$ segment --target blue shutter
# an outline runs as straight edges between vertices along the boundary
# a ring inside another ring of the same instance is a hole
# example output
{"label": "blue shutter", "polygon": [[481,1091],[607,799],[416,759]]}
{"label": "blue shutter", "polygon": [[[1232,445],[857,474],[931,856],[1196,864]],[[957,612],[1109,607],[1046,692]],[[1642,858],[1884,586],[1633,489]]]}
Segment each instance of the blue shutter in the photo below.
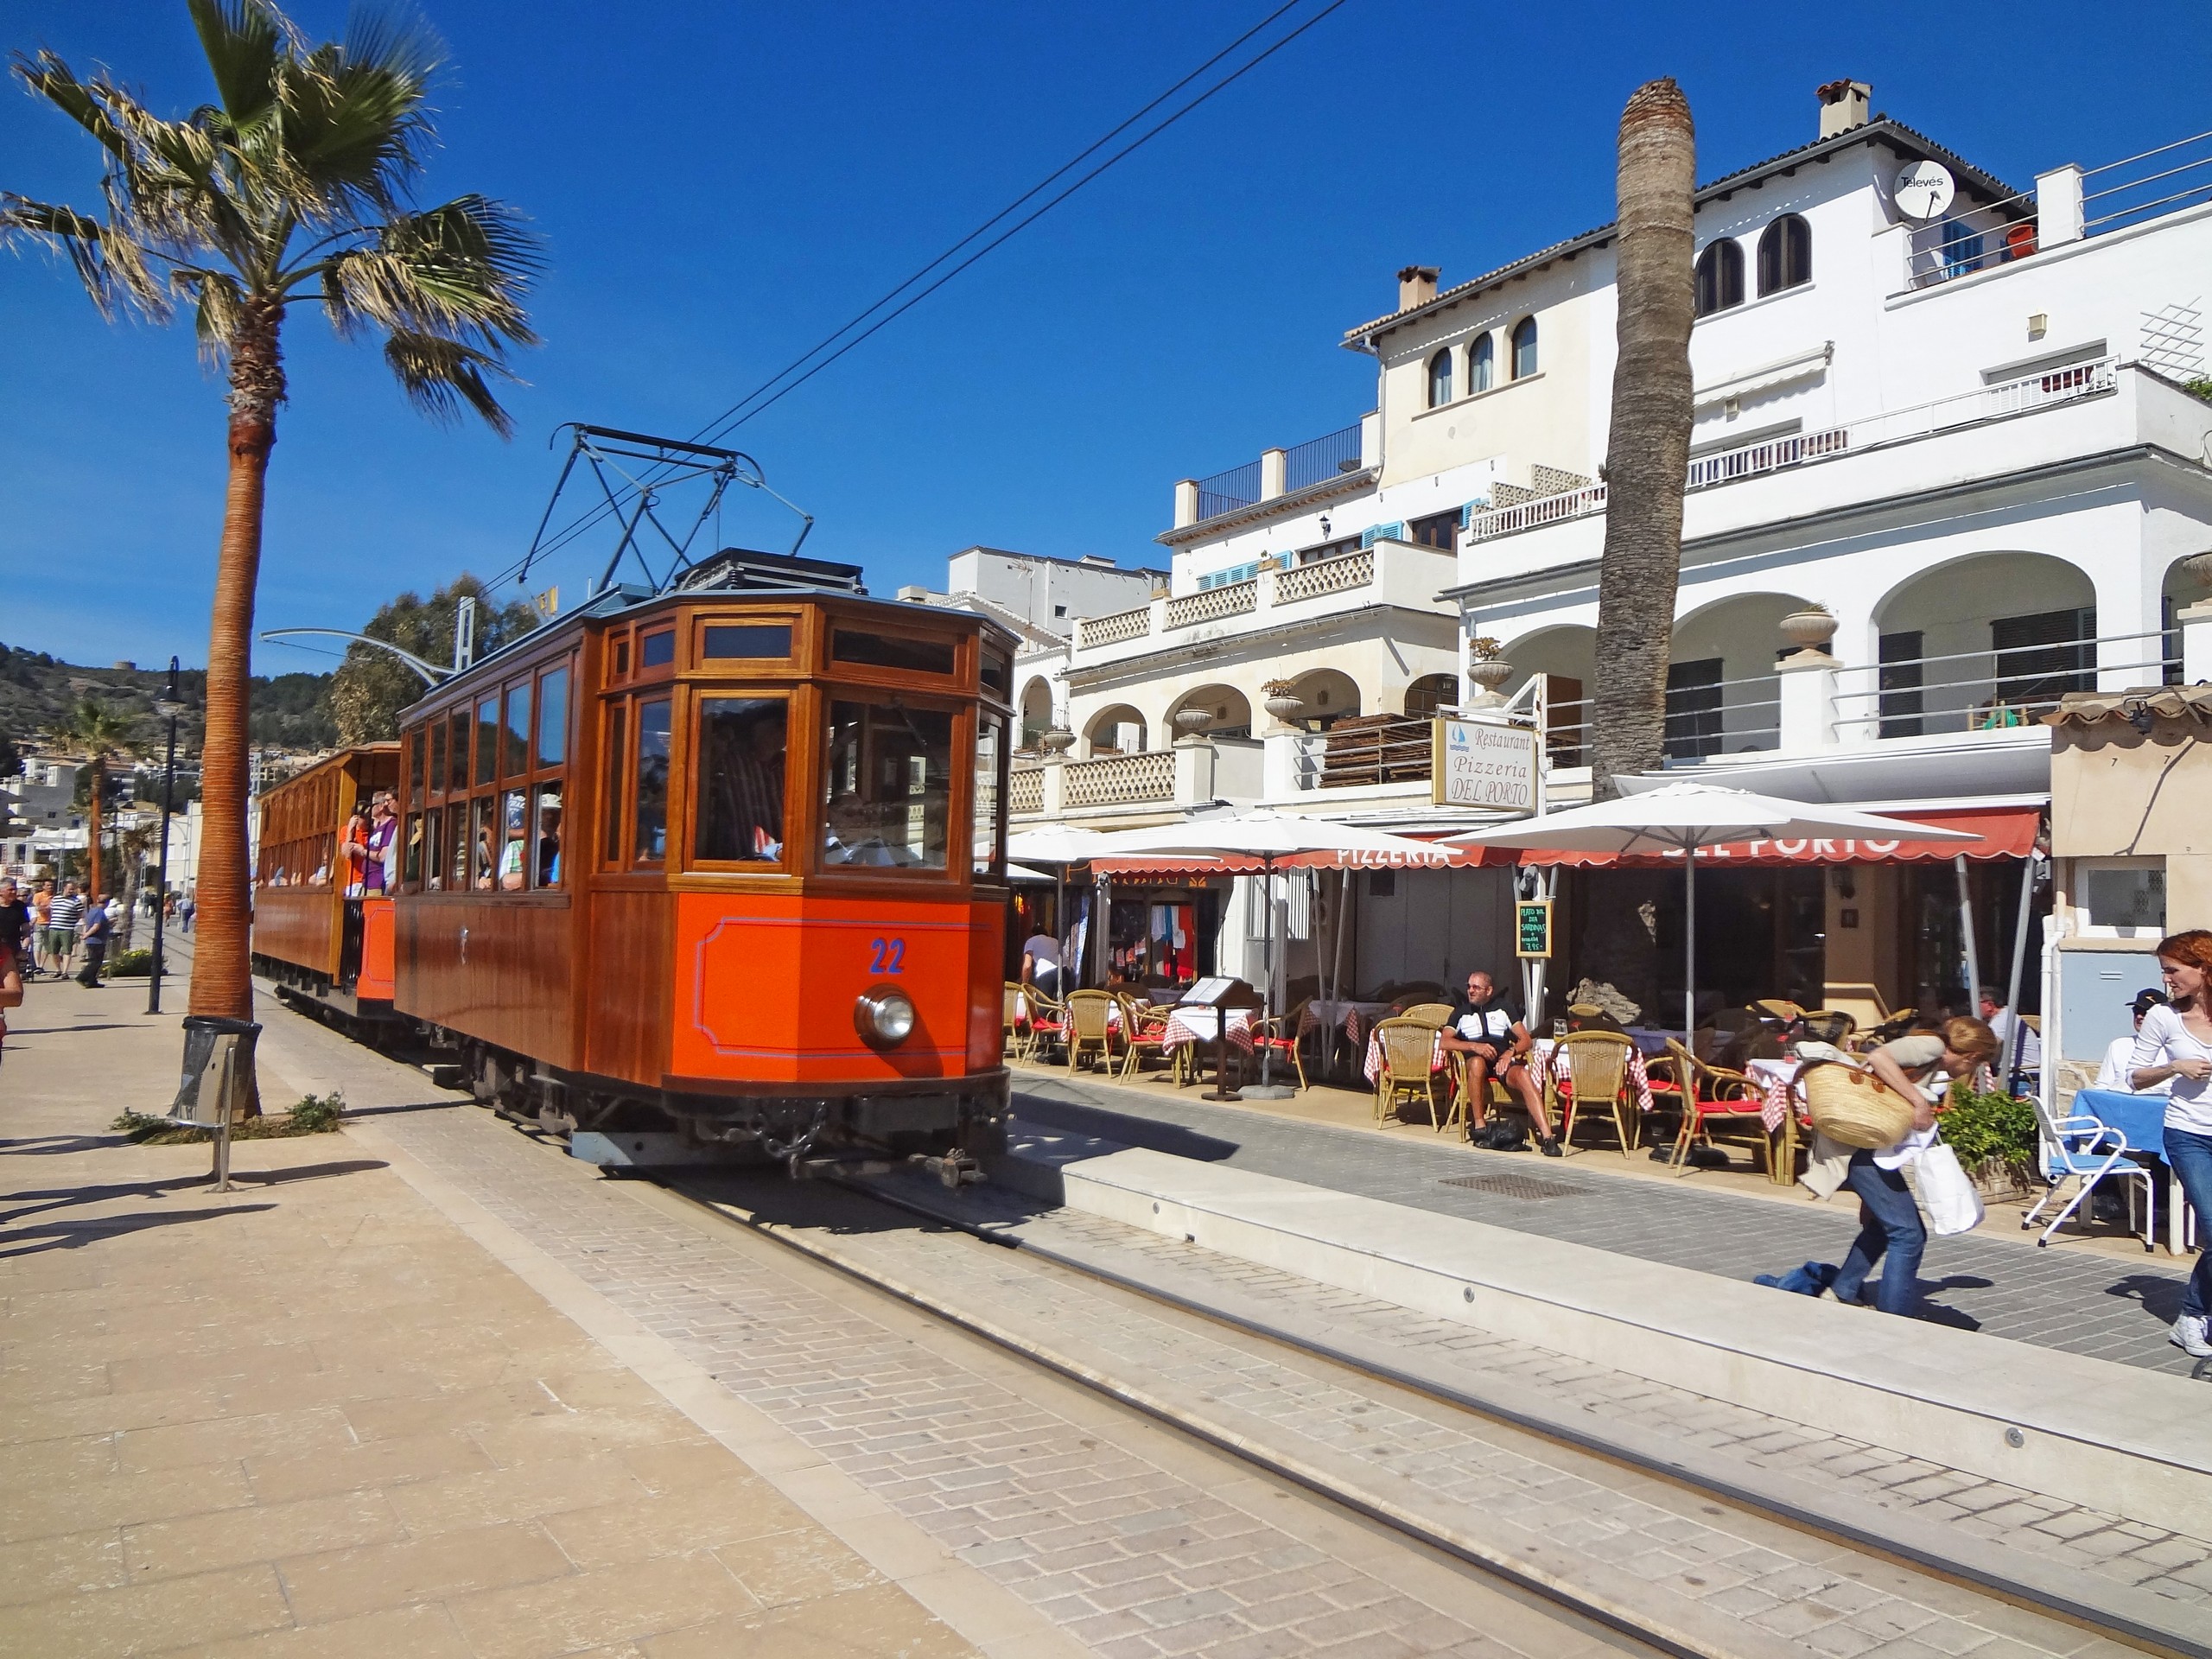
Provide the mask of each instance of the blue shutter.
{"label": "blue shutter", "polygon": [[1371,548],[1375,542],[1381,539],[1388,539],[1402,541],[1405,540],[1405,528],[1403,521],[1375,525],[1361,533],[1360,546],[1363,549]]}

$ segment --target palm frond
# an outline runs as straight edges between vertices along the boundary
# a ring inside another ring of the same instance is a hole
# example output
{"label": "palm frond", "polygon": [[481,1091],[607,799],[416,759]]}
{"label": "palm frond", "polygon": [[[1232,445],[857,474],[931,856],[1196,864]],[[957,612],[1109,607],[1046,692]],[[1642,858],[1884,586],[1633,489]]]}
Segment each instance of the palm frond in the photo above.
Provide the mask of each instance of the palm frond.
{"label": "palm frond", "polygon": [[118,160],[127,159],[127,141],[91,87],[78,79],[64,62],[50,52],[41,50],[35,57],[20,52],[14,54],[13,73],[35,96],[41,97],[74,120]]}
{"label": "palm frond", "polygon": [[281,14],[261,0],[188,0],[188,9],[216,86],[223,111],[232,122],[242,125],[262,118],[276,104],[276,67],[291,43],[289,25]]}
{"label": "palm frond", "polygon": [[472,195],[385,223],[371,243],[341,251],[321,265],[321,296],[341,334],[355,332],[364,324],[452,338],[488,352],[537,343],[521,303],[532,276],[542,266],[542,245],[519,214],[503,204]]}
{"label": "palm frond", "polygon": [[448,423],[457,419],[465,404],[503,437],[512,435],[512,420],[491,391],[487,376],[519,383],[519,379],[498,358],[455,340],[402,329],[391,330],[385,346],[385,359],[411,401],[431,417]]}

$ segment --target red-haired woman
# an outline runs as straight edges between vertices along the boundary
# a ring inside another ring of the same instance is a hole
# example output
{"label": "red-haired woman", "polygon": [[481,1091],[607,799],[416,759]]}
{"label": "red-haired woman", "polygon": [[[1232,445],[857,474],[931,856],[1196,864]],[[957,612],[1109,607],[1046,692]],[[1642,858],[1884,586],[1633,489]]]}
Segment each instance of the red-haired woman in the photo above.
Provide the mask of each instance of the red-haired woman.
{"label": "red-haired woman", "polygon": [[[2170,1004],[2149,1009],[2138,1030],[2132,1060],[2131,1083],[2140,1092],[2171,1080],[2164,1121],[2164,1154],[2202,1224],[2212,1225],[2212,931],[2194,928],[2162,939],[2156,949]],[[2208,1312],[2212,1312],[2212,1248],[2200,1250],[2169,1340],[2195,1358],[2212,1357],[2212,1338],[2208,1338]]]}

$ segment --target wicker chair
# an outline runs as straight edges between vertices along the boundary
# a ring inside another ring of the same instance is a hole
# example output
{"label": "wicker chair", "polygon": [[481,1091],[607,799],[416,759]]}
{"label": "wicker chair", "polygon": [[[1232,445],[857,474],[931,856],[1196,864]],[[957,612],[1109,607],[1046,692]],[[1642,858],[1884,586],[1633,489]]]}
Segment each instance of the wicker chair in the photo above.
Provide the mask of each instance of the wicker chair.
{"label": "wicker chair", "polygon": [[[1632,1086],[1629,1062],[1635,1046],[1629,1038],[1603,1032],[1571,1033],[1560,1040],[1554,1066],[1546,1068],[1546,1106],[1564,1141],[1571,1144],[1578,1114],[1603,1103],[1610,1111],[1624,1159],[1637,1145],[1637,1108],[1629,1093]],[[1573,1091],[1562,1118],[1557,1098],[1556,1067],[1566,1065]]]}
{"label": "wicker chair", "polygon": [[1762,1168],[1772,1179],[1774,1145],[1764,1124],[1764,1093],[1755,1080],[1743,1073],[1713,1066],[1696,1058],[1679,1041],[1669,1039],[1666,1058],[1651,1064],[1667,1067],[1681,1105],[1681,1122],[1671,1161],[1678,1176],[1688,1173],[1688,1152],[1694,1141],[1713,1144],[1713,1126],[1745,1133],[1758,1154]]}
{"label": "wicker chair", "polygon": [[1116,1005],[1113,995],[1103,990],[1086,989],[1071,992],[1066,1001],[1066,1062],[1071,1071],[1077,1070],[1083,1054],[1095,1051],[1109,1076],[1112,1071],[1112,1033],[1111,1014]]}
{"label": "wicker chair", "polygon": [[1417,1092],[1428,1106],[1433,1127],[1440,1122],[1433,1067],[1438,1026],[1401,1016],[1382,1020],[1375,1027],[1375,1039],[1380,1048],[1381,1064],[1376,1084],[1375,1120],[1379,1125],[1394,1114],[1401,1096]]}
{"label": "wicker chair", "polygon": [[1005,1052],[1008,1058],[1019,1060],[1027,1058],[1033,1046],[1023,1001],[1025,988],[1016,982],[1004,982],[1002,1029]]}
{"label": "wicker chair", "polygon": [[1039,1058],[1050,1041],[1065,1041],[1068,1027],[1068,1016],[1065,1004],[1047,995],[1031,985],[1022,988],[1029,1010],[1028,1058]]}
{"label": "wicker chair", "polygon": [[1453,1005],[1443,1002],[1425,1002],[1409,1006],[1396,1017],[1415,1020],[1428,1025],[1433,1029],[1440,1029],[1449,1021]]}
{"label": "wicker chair", "polygon": [[[1141,1058],[1147,1054],[1166,1058],[1164,1040],[1168,1014],[1125,993],[1116,997],[1122,1019],[1122,1031],[1124,1052],[1121,1075],[1125,1078],[1140,1071]],[[1185,1050],[1179,1047],[1173,1055],[1173,1079],[1179,1084],[1182,1082]]]}
{"label": "wicker chair", "polygon": [[1302,1001],[1288,1011],[1267,1020],[1252,1021],[1253,1052],[1255,1057],[1267,1052],[1287,1057],[1294,1066],[1301,1091],[1309,1089],[1300,1046],[1299,1026],[1307,1001]]}

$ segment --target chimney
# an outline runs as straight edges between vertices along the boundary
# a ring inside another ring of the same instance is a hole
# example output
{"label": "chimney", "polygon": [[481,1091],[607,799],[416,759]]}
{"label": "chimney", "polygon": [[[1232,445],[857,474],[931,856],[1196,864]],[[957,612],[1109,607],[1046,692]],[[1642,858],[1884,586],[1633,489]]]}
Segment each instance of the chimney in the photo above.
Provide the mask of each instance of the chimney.
{"label": "chimney", "polygon": [[1440,268],[1415,265],[1402,269],[1397,274],[1399,287],[1399,311],[1403,312],[1425,304],[1437,297]]}
{"label": "chimney", "polygon": [[1819,137],[1824,140],[1868,124],[1872,86],[1865,82],[1845,79],[1824,84],[1815,90],[1821,106]]}

